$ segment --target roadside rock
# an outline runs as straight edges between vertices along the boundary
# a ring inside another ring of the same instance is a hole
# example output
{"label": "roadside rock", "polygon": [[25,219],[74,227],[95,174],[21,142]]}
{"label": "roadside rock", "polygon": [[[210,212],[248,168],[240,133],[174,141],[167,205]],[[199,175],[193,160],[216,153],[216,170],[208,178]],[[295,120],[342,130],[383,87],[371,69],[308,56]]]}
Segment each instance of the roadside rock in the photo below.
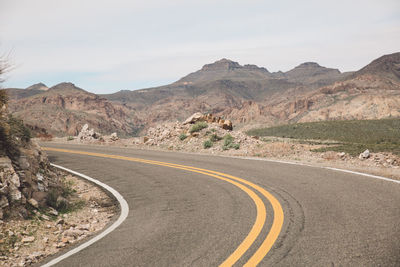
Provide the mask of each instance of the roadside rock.
{"label": "roadside rock", "polygon": [[225,120],[220,117],[216,117],[211,114],[207,114],[203,115],[202,113],[197,112],[192,115],[183,122],[182,125],[193,124],[200,121],[204,121],[208,123],[218,123],[220,127],[224,129],[225,130],[233,130],[233,126],[231,121],[229,120]]}
{"label": "roadside rock", "polygon": [[359,155],[359,159],[363,160],[364,159],[368,159],[370,157],[370,153],[368,149],[366,150],[362,153]]}
{"label": "roadside rock", "polygon": [[77,140],[80,141],[88,141],[97,140],[101,138],[101,136],[99,133],[95,132],[93,128],[91,129],[90,130],[88,124],[85,124],[82,128],[78,135]]}
{"label": "roadside rock", "polygon": [[[252,138],[241,132],[237,131],[233,131],[232,122],[229,120],[225,120],[219,117],[215,117],[211,114],[202,115],[201,113],[196,113],[191,116],[183,123],[178,122],[172,123],[167,123],[153,127],[148,129],[146,136],[142,137],[148,139],[146,143],[134,141],[133,143],[141,145],[152,146],[163,148],[170,150],[201,151],[205,151],[204,142],[208,140],[212,140],[213,145],[207,149],[212,153],[217,152],[223,152],[231,150],[230,154],[248,154],[249,148],[262,144],[262,141]],[[207,122],[207,127],[204,128],[197,131],[192,131],[193,123],[197,122],[202,121]],[[230,136],[231,140],[231,144],[224,146],[224,142],[223,138],[226,136]]]}
{"label": "roadside rock", "polygon": [[111,139],[109,140],[116,141],[120,138],[118,137],[116,132],[115,132],[111,134],[110,138]]}

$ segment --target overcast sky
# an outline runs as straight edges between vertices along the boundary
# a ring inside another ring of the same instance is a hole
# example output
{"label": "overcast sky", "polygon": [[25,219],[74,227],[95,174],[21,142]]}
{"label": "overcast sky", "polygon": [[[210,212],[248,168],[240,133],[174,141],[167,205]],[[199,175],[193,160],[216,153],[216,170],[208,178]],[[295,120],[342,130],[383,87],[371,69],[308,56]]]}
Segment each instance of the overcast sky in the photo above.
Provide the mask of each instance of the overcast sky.
{"label": "overcast sky", "polygon": [[379,56],[400,51],[400,0],[354,1],[308,1],[204,0],[198,1],[184,0],[130,1],[112,0],[108,1],[94,0],[0,0],[0,54],[9,54],[9,61],[15,67],[8,75],[5,87],[24,88],[35,83],[42,82],[49,86],[66,81],[72,82],[82,88],[95,93],[109,93],[124,89],[132,90],[167,84],[201,68],[205,64],[227,57],[242,64],[254,64],[265,67],[270,71],[286,71],[306,61],[314,61],[324,66],[337,68],[342,71],[358,70]]}

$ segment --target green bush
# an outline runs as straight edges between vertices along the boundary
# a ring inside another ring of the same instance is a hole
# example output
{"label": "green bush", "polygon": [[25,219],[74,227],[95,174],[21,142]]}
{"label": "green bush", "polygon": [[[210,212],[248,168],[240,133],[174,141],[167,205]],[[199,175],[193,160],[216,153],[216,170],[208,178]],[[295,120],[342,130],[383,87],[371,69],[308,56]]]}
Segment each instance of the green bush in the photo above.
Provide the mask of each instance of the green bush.
{"label": "green bush", "polygon": [[228,147],[233,143],[234,139],[230,134],[227,134],[223,137],[224,143],[223,145]]}
{"label": "green bush", "polygon": [[57,209],[57,198],[61,195],[60,191],[55,188],[53,188],[49,190],[46,198],[46,203],[47,205],[56,209]]}
{"label": "green bush", "polygon": [[234,143],[234,137],[233,137],[229,134],[228,134],[223,137],[224,142],[222,146],[223,151],[224,150],[228,150],[232,148],[238,150],[240,148],[240,144]]}
{"label": "green bush", "polygon": [[75,139],[74,138],[73,136],[68,136],[67,139],[67,141],[71,141]]}
{"label": "green bush", "polygon": [[182,141],[186,139],[187,137],[188,136],[184,133],[182,133],[179,135],[179,139]]}
{"label": "green bush", "polygon": [[10,133],[12,137],[16,138],[16,137],[22,141],[25,144],[29,142],[32,136],[30,130],[24,125],[22,120],[15,118],[10,115],[8,121],[9,126],[10,124]]}
{"label": "green bush", "polygon": [[233,144],[230,146],[236,150],[238,150],[240,148],[240,144],[236,143],[234,144]]}
{"label": "green bush", "polygon": [[207,123],[202,121],[198,122],[196,122],[191,128],[189,131],[190,133],[202,131],[201,130],[208,127]]}
{"label": "green bush", "polygon": [[6,118],[0,117],[0,155],[6,155],[12,159],[14,159],[18,157],[20,153],[19,147],[26,146],[29,142],[31,138],[31,133],[29,129],[23,124],[22,120],[16,119],[10,115]]}
{"label": "green bush", "polygon": [[223,138],[221,137],[216,134],[212,134],[209,139],[210,141],[215,142],[219,141]]}
{"label": "green bush", "polygon": [[207,149],[213,146],[213,142],[209,140],[205,140],[207,141],[204,141],[203,146],[206,150]]}
{"label": "green bush", "polygon": [[[328,121],[291,124],[267,128],[254,129],[247,132],[248,135],[265,136],[272,136],[298,139],[303,143],[305,139],[309,143],[317,144],[316,140],[321,140],[325,142],[326,147],[324,147],[313,150],[317,152],[332,151],[345,152],[355,156],[362,152],[368,148],[372,152],[389,152],[400,155],[400,118],[387,118],[389,119],[369,120]],[[331,142],[336,141],[336,145]],[[326,142],[330,142],[333,144],[327,144]]]}

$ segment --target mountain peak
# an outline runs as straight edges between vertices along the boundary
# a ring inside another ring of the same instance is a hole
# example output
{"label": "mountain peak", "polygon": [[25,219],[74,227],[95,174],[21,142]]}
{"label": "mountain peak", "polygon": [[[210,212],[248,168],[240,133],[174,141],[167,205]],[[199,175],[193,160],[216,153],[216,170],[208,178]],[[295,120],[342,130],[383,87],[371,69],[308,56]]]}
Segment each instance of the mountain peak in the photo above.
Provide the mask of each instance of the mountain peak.
{"label": "mountain peak", "polygon": [[41,83],[37,83],[37,84],[32,85],[26,88],[26,90],[40,90],[45,91],[49,89],[45,84]]}
{"label": "mountain peak", "polygon": [[217,61],[213,63],[204,65],[202,69],[204,71],[227,70],[231,70],[239,68],[242,68],[242,66],[237,62],[224,58],[222,59]]}
{"label": "mountain peak", "polygon": [[301,64],[294,68],[324,68],[318,64],[319,63],[313,62],[305,62]]}
{"label": "mountain peak", "polygon": [[382,56],[374,60],[369,64],[360,70],[355,73],[356,74],[375,74],[382,75],[386,77],[398,80],[400,80],[400,52],[395,53]]}
{"label": "mountain peak", "polygon": [[78,87],[74,84],[70,82],[62,82],[50,88],[49,90],[55,91],[56,90],[77,90],[84,91],[84,90]]}

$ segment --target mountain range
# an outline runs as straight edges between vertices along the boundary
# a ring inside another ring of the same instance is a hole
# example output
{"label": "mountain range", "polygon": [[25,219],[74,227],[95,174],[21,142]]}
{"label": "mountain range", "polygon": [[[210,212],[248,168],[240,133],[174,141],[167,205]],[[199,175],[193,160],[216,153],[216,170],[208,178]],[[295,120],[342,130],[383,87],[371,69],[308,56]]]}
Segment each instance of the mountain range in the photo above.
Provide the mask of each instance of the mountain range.
{"label": "mountain range", "polygon": [[288,123],[324,120],[373,119],[400,116],[400,52],[380,57],[358,71],[342,73],[337,69],[324,67],[314,62],[306,62],[286,72],[270,72],[265,68],[254,65],[243,65],[227,59],[222,59],[210,64],[206,64],[199,70],[188,75],[169,85],[132,91],[124,90],[112,94],[98,95],[87,92],[70,83],[62,83],[49,88],[40,82],[25,89],[6,88],[10,98],[9,108],[12,113],[24,119],[25,123],[37,132],[45,132],[57,135],[72,135],[77,133],[82,125],[86,123],[103,133],[117,132],[123,135],[135,135],[156,124],[168,121],[183,120],[194,112],[210,113],[228,118],[238,127],[248,128],[257,125],[274,125]]}

